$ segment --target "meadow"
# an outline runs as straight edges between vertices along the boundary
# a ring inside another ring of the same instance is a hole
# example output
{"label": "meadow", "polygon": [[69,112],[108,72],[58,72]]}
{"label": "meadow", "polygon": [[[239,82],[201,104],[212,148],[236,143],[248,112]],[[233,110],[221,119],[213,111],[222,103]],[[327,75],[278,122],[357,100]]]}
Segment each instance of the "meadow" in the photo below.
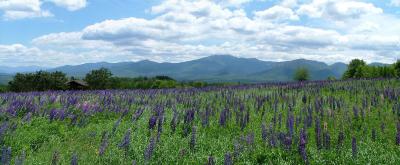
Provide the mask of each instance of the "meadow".
{"label": "meadow", "polygon": [[276,83],[180,89],[72,91],[59,91],[0,94],[0,130],[1,164],[220,164],[400,164],[400,81],[393,79],[378,79],[372,80],[322,81],[287,83]]}

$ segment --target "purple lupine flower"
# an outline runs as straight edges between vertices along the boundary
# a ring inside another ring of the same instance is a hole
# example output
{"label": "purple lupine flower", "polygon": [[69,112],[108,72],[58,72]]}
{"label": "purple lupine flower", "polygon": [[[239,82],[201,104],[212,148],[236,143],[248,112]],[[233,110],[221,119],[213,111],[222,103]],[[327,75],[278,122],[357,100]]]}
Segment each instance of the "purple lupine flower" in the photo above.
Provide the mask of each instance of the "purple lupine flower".
{"label": "purple lupine flower", "polygon": [[32,114],[33,113],[29,112],[23,117],[22,121],[25,122],[30,122],[31,120]]}
{"label": "purple lupine flower", "polygon": [[71,160],[71,165],[78,165],[78,155],[75,153],[74,153]]}
{"label": "purple lupine flower", "polygon": [[175,111],[174,110],[172,121],[171,119],[170,125],[172,133],[174,133],[176,129],[178,117],[178,113]]}
{"label": "purple lupine flower", "polygon": [[266,142],[267,138],[268,135],[267,130],[265,123],[263,123],[261,127],[262,129],[261,136],[264,143]]}
{"label": "purple lupine flower", "polygon": [[386,129],[385,123],[382,122],[381,125],[381,132],[384,133],[385,131],[385,127]]}
{"label": "purple lupine flower", "polygon": [[288,135],[284,137],[284,142],[283,140],[285,148],[285,149],[290,150],[291,149],[292,141],[292,137],[289,135]]}
{"label": "purple lupine flower", "polygon": [[294,128],[294,119],[293,114],[289,114],[287,120],[287,127],[289,136],[293,136]]}
{"label": "purple lupine flower", "polygon": [[356,120],[357,119],[359,118],[359,112],[358,107],[354,106],[353,109],[353,114]]}
{"label": "purple lupine flower", "polygon": [[396,144],[400,146],[400,122],[398,122],[397,125],[397,129],[396,140]]}
{"label": "purple lupine flower", "polygon": [[101,143],[99,150],[99,155],[102,156],[105,152],[105,151],[108,146],[108,134],[105,130],[102,134]]}
{"label": "purple lupine flower", "polygon": [[59,158],[60,156],[58,151],[54,151],[52,157],[51,165],[52,164],[53,165],[57,165],[59,160]]}
{"label": "purple lupine flower", "polygon": [[331,140],[329,132],[325,132],[323,136],[324,136],[323,145],[325,149],[329,150],[330,149],[330,145],[331,141],[330,138]]}
{"label": "purple lupine flower", "polygon": [[52,109],[49,114],[49,116],[50,122],[51,122],[57,118],[57,110],[56,109]]}
{"label": "purple lupine flower", "polygon": [[127,151],[128,151],[131,139],[131,128],[129,128],[125,134],[123,139],[119,145],[117,146],[120,148],[124,148],[126,152]]}
{"label": "purple lupine flower", "polygon": [[132,116],[132,122],[137,121],[142,115],[144,111],[144,109],[138,109]]}
{"label": "purple lupine flower", "polygon": [[343,144],[345,138],[344,135],[343,131],[340,131],[338,135],[338,147],[341,147]]}
{"label": "purple lupine flower", "polygon": [[193,150],[195,149],[196,139],[196,128],[194,125],[192,129],[192,134],[191,139],[189,145],[190,149]]}
{"label": "purple lupine flower", "polygon": [[133,160],[132,163],[132,165],[137,165],[137,164],[136,160]]}
{"label": "purple lupine flower", "polygon": [[322,147],[321,131],[320,119],[318,118],[317,117],[315,124],[315,131],[316,141],[317,149],[321,149]]}
{"label": "purple lupine flower", "polygon": [[0,127],[0,141],[5,134],[8,129],[9,126],[8,122],[3,122]]}
{"label": "purple lupine flower", "polygon": [[157,128],[158,132],[158,133],[162,133],[163,129],[163,113],[162,115],[158,117],[158,130]]}
{"label": "purple lupine flower", "polygon": [[308,163],[307,157],[306,144],[307,144],[305,132],[303,129],[300,131],[300,135],[299,139],[300,137],[299,145],[298,149],[299,153],[301,156],[304,162],[306,162],[307,165]]}
{"label": "purple lupine flower", "polygon": [[149,161],[151,158],[153,154],[155,147],[156,143],[155,145],[155,139],[152,137],[150,140],[149,144],[146,149],[144,153],[144,157],[146,161]]}
{"label": "purple lupine flower", "polygon": [[23,165],[25,160],[26,155],[25,152],[26,151],[22,151],[21,155],[17,156],[15,159],[15,165]]}
{"label": "purple lupine flower", "polygon": [[220,126],[225,126],[227,120],[227,116],[225,108],[220,114],[219,122]]}
{"label": "purple lupine flower", "polygon": [[154,129],[157,122],[157,116],[154,116],[154,115],[150,117],[149,122],[149,129],[152,130]]}
{"label": "purple lupine flower", "polygon": [[270,141],[269,142],[271,146],[271,147],[275,147],[276,145],[276,136],[273,128],[273,124],[271,122],[270,126],[270,130],[269,128],[270,134],[268,135],[270,135],[269,139]]}
{"label": "purple lupine flower", "polygon": [[209,156],[208,161],[206,164],[207,165],[215,165],[215,161],[213,156]]}
{"label": "purple lupine flower", "polygon": [[371,137],[374,142],[376,139],[376,135],[377,137],[375,128],[372,129]]}
{"label": "purple lupine flower", "polygon": [[8,148],[4,146],[2,149],[1,162],[1,164],[6,165],[10,165],[11,163],[11,147],[8,147]]}
{"label": "purple lupine flower", "polygon": [[230,153],[229,152],[225,154],[224,159],[224,165],[233,165],[233,163],[232,158]]}
{"label": "purple lupine flower", "polygon": [[117,128],[120,124],[122,120],[122,117],[120,117],[114,124],[112,130],[112,135],[114,135],[117,129]]}
{"label": "purple lupine flower", "polygon": [[353,158],[356,158],[357,156],[357,142],[355,137],[353,135],[352,140],[352,154]]}

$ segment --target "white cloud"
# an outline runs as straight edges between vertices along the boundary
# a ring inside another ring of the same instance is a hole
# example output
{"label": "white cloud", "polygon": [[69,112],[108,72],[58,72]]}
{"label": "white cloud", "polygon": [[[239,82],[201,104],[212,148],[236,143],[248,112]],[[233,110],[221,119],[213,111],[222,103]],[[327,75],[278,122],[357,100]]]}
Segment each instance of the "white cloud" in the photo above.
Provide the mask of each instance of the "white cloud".
{"label": "white cloud", "polygon": [[255,15],[257,19],[262,20],[274,20],[278,21],[293,20],[298,20],[299,18],[292,10],[292,9],[280,6],[274,6],[272,7],[267,9],[263,11],[259,11],[255,12]]}
{"label": "white cloud", "polygon": [[[10,64],[21,65],[27,63],[38,65],[43,64],[54,66],[58,65],[105,61],[113,62],[124,61],[134,61],[148,59],[160,62],[178,62],[190,60],[214,54],[230,54],[242,57],[252,57],[267,60],[274,60],[279,61],[303,58],[328,62],[343,61],[347,62],[354,58],[361,58],[368,61],[391,62],[399,57],[400,41],[400,21],[397,17],[386,14],[380,9],[371,4],[358,1],[330,1],[326,0],[316,1],[306,4],[301,4],[294,0],[286,0],[262,11],[251,11],[255,16],[249,16],[245,10],[239,6],[249,2],[240,0],[239,5],[226,5],[227,1],[216,1],[200,0],[196,1],[174,0],[166,0],[150,9],[153,18],[149,19],[132,17],[112,20],[107,20],[90,25],[80,31],[56,33],[46,35],[33,39],[31,47],[20,45],[0,45],[0,64]],[[303,21],[297,14],[305,15],[315,18],[313,24]],[[9,58],[8,54],[15,55]],[[337,22],[341,22],[339,27]],[[292,11],[298,8],[296,12]]]}
{"label": "white cloud", "polygon": [[54,16],[50,11],[42,9],[41,7],[44,2],[49,2],[53,3],[58,6],[66,8],[71,11],[74,11],[85,7],[87,4],[86,0],[0,0],[0,10],[4,11],[3,18],[6,20],[15,20],[29,18],[46,17],[50,17]]}
{"label": "white cloud", "polygon": [[375,14],[379,14],[383,13],[383,10],[373,5],[375,4],[351,0],[314,0],[310,3],[301,5],[297,12],[297,13],[302,15],[306,15],[313,18],[325,18],[334,20],[339,21],[347,19],[355,19],[359,18],[364,15]]}
{"label": "white cloud", "polygon": [[86,7],[87,3],[87,1],[85,0],[48,0],[48,1],[53,3],[58,6],[63,7],[71,11],[75,11],[83,8]]}
{"label": "white cloud", "polygon": [[391,0],[391,5],[398,7],[400,7],[400,0]]}
{"label": "white cloud", "polygon": [[48,17],[53,16],[50,12],[45,10],[43,12],[40,7],[42,3],[38,0],[3,0],[1,1],[0,2],[0,10],[4,10],[4,16],[3,14],[4,19],[9,20],[13,20],[27,18],[44,17]]}

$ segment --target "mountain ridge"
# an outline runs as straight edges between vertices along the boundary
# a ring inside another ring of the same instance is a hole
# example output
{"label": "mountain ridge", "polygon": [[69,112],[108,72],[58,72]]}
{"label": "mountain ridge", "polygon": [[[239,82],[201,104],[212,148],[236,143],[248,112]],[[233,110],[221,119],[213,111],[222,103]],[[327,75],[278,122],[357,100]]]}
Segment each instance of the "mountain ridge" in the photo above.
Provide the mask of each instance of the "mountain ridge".
{"label": "mountain ridge", "polygon": [[[114,76],[123,77],[131,77],[165,75],[181,81],[231,82],[254,82],[277,81],[292,81],[292,78],[297,68],[304,67],[310,71],[310,76],[312,80],[324,80],[331,76],[340,78],[347,68],[347,64],[341,62],[337,62],[329,65],[323,62],[304,59],[299,59],[288,61],[282,61],[278,62],[270,61],[265,61],[254,58],[247,58],[237,57],[230,55],[214,55],[189,61],[176,63],[164,62],[156,62],[148,60],[144,60],[135,62],[120,62],[114,63],[106,62],[88,63],[77,65],[66,65],[49,69],[41,67],[31,67],[19,68],[25,72],[33,72],[38,70],[55,71],[61,71],[70,76],[81,78],[92,70],[104,67],[110,69]],[[4,81],[0,80],[0,84],[11,79],[13,74],[11,71],[3,72],[4,68],[0,67],[0,71],[1,79],[5,79]],[[387,65],[382,63],[372,63],[368,65]]]}

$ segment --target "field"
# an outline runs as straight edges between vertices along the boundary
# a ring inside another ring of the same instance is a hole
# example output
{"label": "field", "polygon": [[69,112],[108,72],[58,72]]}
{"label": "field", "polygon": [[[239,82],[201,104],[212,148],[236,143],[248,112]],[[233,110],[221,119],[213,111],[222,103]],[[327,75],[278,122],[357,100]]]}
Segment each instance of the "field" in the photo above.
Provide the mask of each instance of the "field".
{"label": "field", "polygon": [[283,83],[183,89],[86,91],[67,91],[20,93],[5,93],[0,95],[0,128],[1,164],[120,164],[338,164],[400,164],[400,82],[396,80],[359,80],[357,81],[327,81],[300,83]]}

